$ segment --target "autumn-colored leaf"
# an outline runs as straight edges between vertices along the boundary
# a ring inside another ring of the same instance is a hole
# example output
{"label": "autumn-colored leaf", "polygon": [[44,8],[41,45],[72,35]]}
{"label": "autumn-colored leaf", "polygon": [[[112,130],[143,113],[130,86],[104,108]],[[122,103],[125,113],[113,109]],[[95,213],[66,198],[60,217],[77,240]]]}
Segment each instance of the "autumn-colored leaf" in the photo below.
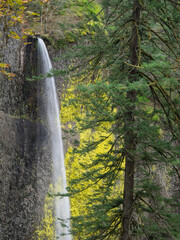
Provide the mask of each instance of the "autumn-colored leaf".
{"label": "autumn-colored leaf", "polygon": [[4,63],[0,63],[0,68],[9,68],[11,66],[8,64]]}
{"label": "autumn-colored leaf", "polygon": [[31,16],[38,16],[40,15],[36,13],[31,11],[27,11],[26,13]]}
{"label": "autumn-colored leaf", "polygon": [[15,39],[20,39],[20,37],[16,32],[10,31],[8,36]]}

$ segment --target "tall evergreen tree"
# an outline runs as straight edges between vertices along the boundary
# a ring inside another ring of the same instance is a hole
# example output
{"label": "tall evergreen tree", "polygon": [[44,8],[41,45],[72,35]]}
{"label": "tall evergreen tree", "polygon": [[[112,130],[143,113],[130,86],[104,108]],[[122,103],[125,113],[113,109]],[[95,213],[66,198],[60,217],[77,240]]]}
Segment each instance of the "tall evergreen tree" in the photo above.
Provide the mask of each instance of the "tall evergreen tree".
{"label": "tall evergreen tree", "polygon": [[[134,239],[180,239],[180,234],[178,228],[178,195],[173,192],[173,179],[179,180],[179,150],[178,145],[180,140],[179,85],[178,79],[179,69],[179,62],[178,58],[179,50],[179,1],[163,0],[142,1],[138,0],[127,1],[123,0],[104,0],[99,3],[102,10],[96,15],[88,5],[89,14],[87,14],[85,23],[82,24],[80,29],[82,43],[71,53],[72,57],[79,58],[78,65],[79,72],[75,78],[79,85],[76,89],[76,101],[70,100],[75,104],[81,104],[82,117],[79,121],[82,130],[90,129],[95,132],[101,127],[101,135],[98,140],[91,137],[85,141],[74,151],[83,156],[97,148],[101,143],[108,140],[106,151],[93,157],[87,164],[83,165],[86,170],[79,179],[73,180],[70,189],[70,193],[77,194],[87,188],[92,188],[93,194],[88,195],[89,201],[86,214],[73,218],[73,231],[77,239],[119,239],[123,240]],[[124,194],[116,190],[122,180],[122,170],[124,174]],[[99,184],[99,187],[93,189],[94,184]],[[162,185],[170,183],[169,187]],[[108,123],[109,127],[103,123]],[[114,139],[109,138],[113,135]]]}

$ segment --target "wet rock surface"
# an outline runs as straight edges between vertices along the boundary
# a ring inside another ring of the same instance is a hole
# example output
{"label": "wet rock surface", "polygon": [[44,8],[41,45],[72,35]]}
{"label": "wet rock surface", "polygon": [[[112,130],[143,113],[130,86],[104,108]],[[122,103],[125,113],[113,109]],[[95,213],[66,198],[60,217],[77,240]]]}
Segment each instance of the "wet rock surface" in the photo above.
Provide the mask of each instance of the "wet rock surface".
{"label": "wet rock surface", "polygon": [[4,62],[8,63],[11,67],[11,72],[16,74],[14,79],[8,79],[1,75],[0,78],[0,190],[0,240],[26,240],[31,239],[36,227],[39,222],[43,212],[44,199],[47,193],[51,179],[51,168],[48,136],[48,132],[45,126],[38,121],[37,108],[37,81],[26,81],[26,77],[31,77],[37,73],[37,62],[36,39],[30,38],[28,40],[29,44],[25,47],[21,42],[11,39],[1,52]]}
{"label": "wet rock surface", "polygon": [[[32,239],[34,232],[39,224],[42,216],[43,216],[44,200],[47,194],[52,178],[52,168],[50,146],[49,132],[47,128],[47,123],[45,119],[46,113],[44,109],[46,104],[46,100],[43,96],[42,88],[43,80],[34,80],[32,77],[38,75],[37,39],[32,37],[28,37],[26,45],[18,40],[9,39],[5,46],[1,38],[2,47],[0,51],[1,60],[10,65],[9,71],[16,74],[13,79],[8,79],[4,76],[0,74],[0,190],[0,240],[28,240]],[[55,49],[46,42],[52,63],[54,69],[64,70],[69,62],[60,59],[65,50]],[[56,84],[58,91],[58,96],[60,103],[67,87],[67,81],[60,75],[55,77]],[[65,137],[64,146],[66,152],[71,141],[71,136],[68,136],[63,133],[63,137]],[[53,60],[58,57],[58,61]]]}

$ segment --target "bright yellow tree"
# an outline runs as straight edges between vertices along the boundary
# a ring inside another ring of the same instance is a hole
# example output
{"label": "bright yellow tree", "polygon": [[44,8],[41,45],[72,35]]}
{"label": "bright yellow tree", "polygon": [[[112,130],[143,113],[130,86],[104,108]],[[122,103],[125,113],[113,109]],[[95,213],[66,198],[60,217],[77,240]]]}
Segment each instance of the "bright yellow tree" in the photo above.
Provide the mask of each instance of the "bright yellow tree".
{"label": "bright yellow tree", "polygon": [[[105,166],[103,162],[99,164],[98,158],[103,155],[109,152],[111,148],[111,144],[114,140],[114,134],[110,133],[111,131],[112,123],[106,122],[97,126],[92,129],[88,129],[81,131],[82,129],[81,123],[77,122],[77,118],[84,118],[86,113],[85,109],[83,104],[76,105],[76,101],[78,100],[78,93],[76,90],[77,85],[84,81],[83,79],[77,79],[74,84],[68,89],[63,100],[61,108],[61,119],[63,127],[66,131],[69,131],[70,135],[74,135],[74,143],[77,146],[69,146],[65,159],[67,172],[66,171],[68,182],[74,182],[73,186],[74,188],[72,191],[75,193],[71,199],[71,213],[72,219],[78,218],[79,226],[85,220],[85,216],[89,214],[91,204],[89,204],[90,198],[97,202],[97,206],[99,203],[99,199],[105,193],[101,193],[101,189],[103,189],[104,183],[103,177],[101,180],[93,181],[91,179],[87,180],[89,170],[83,166],[88,165],[92,172],[93,171],[95,176],[104,175],[108,174],[111,168],[112,162]],[[117,198],[121,199],[123,190],[123,174],[124,162],[121,165],[122,170],[119,174],[119,179],[115,184],[116,187],[111,189],[111,196],[109,196],[112,200]],[[90,151],[82,153],[80,149],[86,148],[86,143],[92,140],[97,147],[93,147]],[[74,236],[75,239],[81,239],[83,230],[81,232],[81,236],[76,233]],[[76,179],[87,179],[83,182],[79,183]],[[91,84],[91,75],[90,78],[85,80]],[[112,213],[110,212],[107,214],[111,217]],[[97,161],[97,165],[92,163]],[[75,129],[76,133],[74,134],[74,128]],[[105,100],[106,98],[105,94],[104,96]]]}

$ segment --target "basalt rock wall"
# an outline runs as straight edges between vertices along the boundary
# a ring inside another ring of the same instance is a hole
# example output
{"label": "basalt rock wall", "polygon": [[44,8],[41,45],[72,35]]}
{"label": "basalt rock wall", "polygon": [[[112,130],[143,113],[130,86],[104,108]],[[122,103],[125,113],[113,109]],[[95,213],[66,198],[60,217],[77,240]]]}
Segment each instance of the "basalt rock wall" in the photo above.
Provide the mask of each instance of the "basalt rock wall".
{"label": "basalt rock wall", "polygon": [[14,78],[8,79],[4,76],[0,74],[0,190],[0,240],[27,240],[31,239],[42,214],[43,202],[49,187],[51,176],[51,168],[48,137],[48,132],[45,126],[38,121],[38,96],[38,86],[37,81],[26,81],[27,77],[31,77],[37,74],[37,39],[28,37],[27,44],[15,39],[9,39],[5,45],[2,37],[0,51],[1,61],[10,65],[9,71],[16,74]]}

